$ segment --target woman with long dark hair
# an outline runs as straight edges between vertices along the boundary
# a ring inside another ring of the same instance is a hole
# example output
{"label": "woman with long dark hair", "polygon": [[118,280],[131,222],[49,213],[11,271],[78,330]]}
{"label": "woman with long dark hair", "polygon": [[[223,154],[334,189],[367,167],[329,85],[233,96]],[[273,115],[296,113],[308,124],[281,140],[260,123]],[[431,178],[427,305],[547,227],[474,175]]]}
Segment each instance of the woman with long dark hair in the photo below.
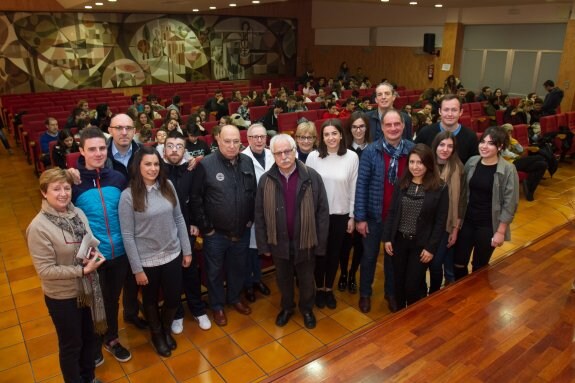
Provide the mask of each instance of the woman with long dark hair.
{"label": "woman with long dark hair", "polygon": [[[339,291],[345,291],[346,287],[350,293],[355,294],[357,290],[356,274],[359,267],[363,251],[363,243],[362,236],[355,230],[351,233],[345,235],[343,246],[340,256],[340,277],[338,283],[338,287]],[[345,126],[344,135],[348,150],[354,151],[360,161],[362,152],[371,141],[369,125],[369,120],[366,114],[360,111],[357,111],[352,113]],[[348,273],[348,268],[350,253],[353,247],[353,257]]]}
{"label": "woman with long dark hair", "polygon": [[431,149],[424,144],[416,144],[408,155],[408,168],[395,187],[389,212],[385,222],[382,236],[386,252],[392,257],[395,288],[395,297],[399,310],[414,303],[421,298],[420,289],[424,282],[427,265],[433,258],[438,248],[445,225],[448,209],[448,192],[440,177]]}
{"label": "woman with long dark hair", "polygon": [[519,183],[518,176],[515,166],[504,159],[501,154],[509,143],[509,136],[503,128],[497,127],[490,127],[482,135],[479,144],[479,155],[469,158],[465,165],[465,173],[466,191],[462,197],[467,205],[455,250],[454,266],[455,280],[460,279],[468,274],[468,265],[473,252],[472,268],[473,272],[488,265],[492,254],[496,247],[500,247],[504,241],[510,240],[510,230],[509,226],[513,219],[518,205],[519,191]]}
{"label": "woman with long dark hair", "polygon": [[345,233],[352,233],[354,229],[354,223],[353,212],[355,200],[355,191],[359,162],[357,154],[347,148],[341,121],[337,119],[329,119],[322,124],[318,150],[310,153],[305,164],[317,171],[322,177],[329,202],[330,218],[327,249],[325,256],[316,258],[315,275],[317,292],[316,293],[316,305],[320,308],[327,307],[334,310],[337,304],[333,291],[333,286],[339,263]]}
{"label": "woman with long dark hair", "polygon": [[64,129],[58,133],[58,138],[57,143],[54,148],[52,155],[52,159],[55,165],[63,169],[67,168],[66,167],[66,155],[70,153],[74,153],[79,151],[79,146],[70,130]]}
{"label": "woman with long dark hair", "polygon": [[[119,207],[120,224],[125,248],[137,283],[142,289],[144,311],[151,331],[153,345],[159,355],[166,357],[178,346],[171,334],[171,325],[180,301],[182,278],[181,267],[189,267],[192,259],[192,253],[186,225],[179,204],[175,189],[164,173],[163,160],[155,148],[143,146],[135,155],[131,168],[132,177],[128,188],[122,192]],[[160,289],[163,294],[163,307],[160,315],[158,307]]]}

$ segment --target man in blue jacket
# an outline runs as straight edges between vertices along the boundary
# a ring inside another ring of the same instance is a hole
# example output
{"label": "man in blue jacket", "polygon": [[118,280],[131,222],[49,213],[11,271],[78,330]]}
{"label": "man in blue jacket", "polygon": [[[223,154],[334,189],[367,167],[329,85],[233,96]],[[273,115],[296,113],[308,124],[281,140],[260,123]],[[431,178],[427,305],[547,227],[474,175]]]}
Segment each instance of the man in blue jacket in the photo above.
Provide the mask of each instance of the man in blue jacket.
{"label": "man in blue jacket", "polygon": [[[361,312],[368,313],[371,309],[371,296],[376,264],[382,238],[383,226],[391,201],[394,187],[407,165],[407,155],[415,144],[403,137],[405,126],[403,115],[400,111],[389,109],[382,117],[382,132],[383,136],[368,146],[364,151],[361,157],[357,178],[354,214],[356,229],[364,238],[364,253],[361,260],[360,275],[360,293],[359,306]],[[392,263],[389,255],[384,254],[385,296],[388,301],[390,312],[398,311],[394,296]]]}
{"label": "man in blue jacket", "polygon": [[[73,203],[85,212],[94,235],[100,242],[99,249],[106,259],[106,267],[99,268],[98,272],[103,296],[108,328],[101,340],[105,349],[113,355],[119,362],[126,362],[131,359],[131,353],[120,344],[118,336],[118,320],[119,298],[123,285],[128,278],[133,278],[125,251],[121,234],[118,212],[118,206],[122,190],[127,186],[127,180],[121,173],[106,166],[107,156],[107,149],[105,137],[99,128],[89,127],[82,131],[80,142],[80,151],[82,155],[78,161],[78,170],[80,174],[80,183],[73,186]],[[128,119],[115,120],[115,126],[121,124],[126,128],[133,128],[133,122],[127,115]],[[99,348],[96,358],[96,367],[103,362],[103,357]]]}

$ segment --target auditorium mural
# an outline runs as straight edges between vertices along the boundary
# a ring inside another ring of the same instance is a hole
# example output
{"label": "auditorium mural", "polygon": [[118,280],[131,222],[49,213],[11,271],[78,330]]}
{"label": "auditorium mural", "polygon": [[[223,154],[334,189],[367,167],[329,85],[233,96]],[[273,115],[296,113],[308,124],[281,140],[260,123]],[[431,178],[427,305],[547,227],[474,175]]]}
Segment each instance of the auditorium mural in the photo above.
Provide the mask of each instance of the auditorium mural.
{"label": "auditorium mural", "polygon": [[151,84],[174,83],[205,79],[231,80],[246,79],[261,75],[296,75],[296,41],[297,27],[295,19],[284,19],[218,16],[82,13],[44,13],[6,12],[0,14],[0,94],[32,92],[65,89],[133,87]]}

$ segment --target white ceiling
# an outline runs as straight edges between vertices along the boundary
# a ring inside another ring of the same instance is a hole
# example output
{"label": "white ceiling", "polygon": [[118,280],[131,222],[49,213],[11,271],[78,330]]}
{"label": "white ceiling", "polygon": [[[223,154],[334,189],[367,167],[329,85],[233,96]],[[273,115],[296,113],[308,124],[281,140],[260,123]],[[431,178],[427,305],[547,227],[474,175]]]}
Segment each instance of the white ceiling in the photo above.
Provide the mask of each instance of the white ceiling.
{"label": "white ceiling", "polygon": [[[217,13],[217,9],[223,9],[230,8],[230,3],[235,3],[237,7],[250,6],[258,6],[253,4],[251,0],[131,0],[117,0],[115,3],[108,0],[57,0],[64,8],[72,10],[85,10],[84,5],[93,5],[93,10],[103,12],[139,12],[178,13],[192,13],[193,9],[198,9],[200,13],[210,12]],[[444,8],[459,8],[501,6],[537,5],[559,3],[573,3],[570,0],[477,0],[418,0],[416,7],[432,7],[438,3],[442,3]],[[379,0],[334,0],[338,1],[358,3],[360,2],[375,3],[381,3],[383,7],[387,5],[400,6],[409,6],[410,0],[391,0],[387,3],[383,3]],[[289,0],[260,0],[260,4],[266,4],[283,1],[291,1]],[[103,2],[102,6],[94,5],[98,1]],[[209,6],[215,6],[216,10],[210,10]]]}

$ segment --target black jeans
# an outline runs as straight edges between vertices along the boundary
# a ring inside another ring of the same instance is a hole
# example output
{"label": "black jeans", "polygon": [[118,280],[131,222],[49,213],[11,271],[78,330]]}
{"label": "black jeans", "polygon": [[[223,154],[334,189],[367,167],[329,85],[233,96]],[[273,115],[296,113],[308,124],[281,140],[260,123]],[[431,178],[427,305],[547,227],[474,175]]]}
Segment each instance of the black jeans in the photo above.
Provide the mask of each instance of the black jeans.
{"label": "black jeans", "polygon": [[143,303],[144,307],[158,307],[160,289],[163,294],[164,308],[169,309],[176,309],[181,302],[182,276],[182,256],[180,255],[173,260],[163,265],[152,267],[143,267],[144,271],[148,279],[148,284],[143,286],[142,293]]}
{"label": "black jeans", "polygon": [[104,303],[108,328],[106,333],[103,337],[102,341],[107,344],[118,338],[118,322],[119,300],[122,289],[128,278],[134,279],[127,256],[123,255],[106,261],[98,268],[98,272]]}
{"label": "black jeans", "polygon": [[90,382],[95,378],[94,370],[95,368],[94,363],[96,352],[97,343],[90,308],[86,307],[79,309],[76,298],[57,300],[45,296],[45,302],[55,327],[58,338],[59,348],[59,358],[60,366],[65,383],[79,383]]}
{"label": "black jeans", "polygon": [[491,246],[491,240],[494,234],[492,227],[480,226],[476,226],[473,224],[465,221],[459,233],[455,247],[454,264],[454,270],[455,280],[459,280],[468,274],[468,265],[473,251],[472,270],[474,272],[483,267],[487,266],[495,248]]}
{"label": "black jeans", "polygon": [[344,239],[342,247],[342,251],[340,255],[340,269],[342,274],[347,274],[350,255],[351,251],[353,247],[353,254],[352,259],[351,266],[349,266],[349,275],[355,275],[359,267],[363,253],[363,239],[359,232],[355,231],[350,234],[346,233],[344,236]]}
{"label": "black jeans", "polygon": [[395,290],[395,297],[397,304],[400,309],[416,302],[421,298],[421,287],[425,280],[425,275],[428,264],[421,262],[420,258],[423,248],[417,245],[415,239],[405,239],[399,232],[393,245],[394,254],[391,258],[393,263]]}
{"label": "black jeans", "polygon": [[[196,317],[206,314],[204,302],[201,299],[201,276],[199,266],[199,259],[196,251],[193,256],[191,265],[187,268],[182,267],[181,274],[182,272],[182,289],[185,295],[187,304],[190,311],[193,316]],[[177,311],[175,315],[175,319],[180,319],[184,317],[184,308],[182,302],[180,301]]]}
{"label": "black jeans", "polygon": [[315,268],[315,276],[316,286],[319,288],[324,288],[332,289],[339,264],[340,254],[342,251],[343,243],[345,235],[346,235],[347,223],[349,219],[349,215],[339,215],[331,214],[329,221],[329,232],[326,252],[325,256],[317,258]]}
{"label": "black jeans", "polygon": [[309,260],[303,260],[297,263],[294,260],[295,245],[290,241],[290,259],[280,258],[272,255],[276,271],[276,279],[279,290],[281,294],[281,309],[291,311],[295,308],[294,298],[294,272],[298,280],[299,300],[299,309],[302,314],[312,312],[315,298],[314,266],[317,258],[324,258],[322,257],[316,257],[312,255]]}

